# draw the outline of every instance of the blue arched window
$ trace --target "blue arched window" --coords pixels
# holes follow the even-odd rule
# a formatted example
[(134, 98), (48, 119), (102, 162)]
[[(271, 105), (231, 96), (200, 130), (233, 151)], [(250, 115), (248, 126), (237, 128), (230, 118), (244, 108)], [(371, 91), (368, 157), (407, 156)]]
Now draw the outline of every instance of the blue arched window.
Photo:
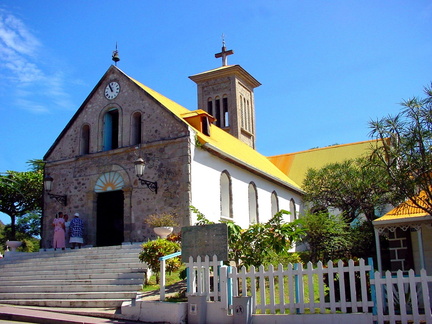
[(119, 109), (113, 108), (105, 113), (104, 117), (103, 142), (103, 151), (119, 148)]

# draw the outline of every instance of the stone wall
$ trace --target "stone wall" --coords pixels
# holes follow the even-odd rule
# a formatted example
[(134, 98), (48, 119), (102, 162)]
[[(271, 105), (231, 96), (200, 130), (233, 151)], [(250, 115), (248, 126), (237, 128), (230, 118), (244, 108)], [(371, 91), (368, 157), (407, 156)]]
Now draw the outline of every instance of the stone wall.
[(395, 273), (399, 270), (405, 271), (406, 272), (410, 269), (414, 269), (411, 238), (410, 231), (409, 229), (404, 231), (398, 227), (395, 231), (389, 231), (389, 241), (390, 261), (391, 271)]
[[(174, 213), (179, 216), (181, 225), (189, 225), (190, 181), (189, 171), (190, 165), (190, 136), (188, 126), (163, 107), (123, 74), (114, 68), (110, 68), (77, 112), (45, 157), (47, 163), (45, 172), (54, 178), (52, 193), (67, 195), (68, 205), (64, 206), (45, 195), (43, 221), (42, 245), (46, 248), (51, 248), (53, 234), (52, 221), (58, 210), (73, 216), (76, 211), (80, 213), (86, 225), (85, 236), (85, 243), (95, 245), (96, 241), (97, 192), (95, 192), (95, 185), (100, 176), (107, 172), (117, 172), (123, 180), (124, 206), (124, 241), (139, 242), (155, 236), (153, 231), (144, 224), (144, 219), (151, 214), (165, 212)], [(119, 109), (119, 148), (102, 152), (103, 124), (103, 115), (111, 108)], [(140, 183), (135, 175), (134, 162), (139, 156), (147, 163), (143, 178), (150, 181), (157, 181), (159, 187), (157, 195)], [(132, 146), (132, 115), (136, 112), (142, 113), (142, 139), (140, 144)], [(90, 126), (90, 154), (80, 155), (81, 130), (84, 124)], [(117, 98), (113, 100), (106, 99), (103, 94), (106, 83), (116, 81), (120, 84), (121, 90)]]

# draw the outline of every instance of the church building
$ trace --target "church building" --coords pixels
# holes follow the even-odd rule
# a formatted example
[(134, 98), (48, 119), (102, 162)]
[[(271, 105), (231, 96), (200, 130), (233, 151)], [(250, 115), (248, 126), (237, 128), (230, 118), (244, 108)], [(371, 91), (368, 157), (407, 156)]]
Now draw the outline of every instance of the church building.
[(152, 214), (170, 213), (176, 216), (181, 227), (195, 224), (196, 216), (189, 207), (194, 206), (211, 221), (231, 220), (244, 228), (255, 222), (265, 222), (281, 209), (290, 211), (292, 215), (286, 215), (288, 221), (293, 220), (302, 209), (302, 191), (299, 185), (267, 158), (255, 150), (256, 139), (254, 89), (261, 84), (239, 65), (227, 65), (227, 56), (232, 53), (223, 46), (222, 51), (215, 56), (222, 58), (222, 66), (190, 77), (197, 85), (198, 97), (197, 109), (188, 109), (158, 93), (123, 72), (115, 65), (110, 66), (57, 138), (44, 157), (45, 164), (45, 176), (52, 185), (45, 193), (42, 226), (42, 248), (51, 248), (53, 235), (52, 222), (58, 211), (68, 214), (79, 213), (85, 224), (84, 244), (95, 246), (116, 245), (131, 242), (142, 242), (156, 237), (153, 231), (144, 221)]

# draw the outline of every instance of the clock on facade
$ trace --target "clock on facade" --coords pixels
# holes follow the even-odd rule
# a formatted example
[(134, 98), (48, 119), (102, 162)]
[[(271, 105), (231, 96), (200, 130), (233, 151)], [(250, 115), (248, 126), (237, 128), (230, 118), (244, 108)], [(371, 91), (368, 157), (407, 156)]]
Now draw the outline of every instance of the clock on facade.
[(113, 81), (114, 82), (111, 82), (106, 86), (104, 94), (107, 99), (113, 99), (119, 94), (120, 90), (120, 86), (117, 82)]

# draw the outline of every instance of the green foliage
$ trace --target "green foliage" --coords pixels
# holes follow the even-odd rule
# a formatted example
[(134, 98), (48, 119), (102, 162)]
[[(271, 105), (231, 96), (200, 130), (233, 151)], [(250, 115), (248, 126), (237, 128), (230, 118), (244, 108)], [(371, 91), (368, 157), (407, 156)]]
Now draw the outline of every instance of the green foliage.
[(29, 166), (30, 171), (42, 171), (44, 170), (45, 162), (41, 159), (32, 159), (28, 161), (27, 162), (27, 163)]
[(375, 218), (375, 208), (388, 204), (394, 204), (399, 202), (398, 197), (395, 196), (387, 175), (382, 168), (376, 166), (371, 158), (362, 157), (341, 162), (329, 164), (320, 169), (308, 169), (303, 185), (306, 194), (304, 200), (322, 208), (335, 208), (340, 209), (351, 222), (360, 214), (364, 214), (370, 222)]
[(16, 230), (18, 232), (27, 234), (28, 236), (37, 238), (40, 237), (41, 225), (41, 214), (39, 211), (35, 211), (24, 215), (17, 219)]
[(16, 235), (16, 219), (26, 214), (33, 212), (40, 212), (42, 208), (43, 171), (39, 170), (37, 171), (19, 172), (13, 171), (9, 171), (4, 174), (0, 175), (0, 211), (11, 217), (11, 226), (10, 239), (14, 240)]
[[(369, 222), (363, 222), (356, 226), (352, 226), (349, 231), (351, 247), (350, 248), (350, 256), (357, 258), (362, 258), (366, 260), (368, 257), (375, 256), (375, 249), (376, 251), (373, 224)], [(379, 239), (385, 240), (384, 236)]]
[[(174, 242), (164, 239), (158, 238), (160, 239), (155, 240), (142, 244), (142, 250), (139, 255), (139, 261), (147, 263), (152, 272), (156, 275), (156, 282), (159, 283), (160, 262), (158, 258), (180, 251), (180, 246), (178, 243)], [(177, 270), (181, 267), (181, 262), (179, 257), (175, 257), (168, 260), (166, 260), (166, 270), (170, 273)]]
[[(24, 243), (16, 250), (22, 252), (38, 252), (40, 247), (40, 241), (37, 237), (32, 237), (29, 233), (19, 230), (16, 232), (15, 239)], [(4, 253), (6, 249), (6, 241), (11, 239), (11, 225), (9, 224), (5, 225), (0, 223), (0, 253)]]
[(301, 241), (309, 246), (309, 253), (310, 261), (314, 263), (321, 261), (326, 262), (330, 260), (346, 259), (351, 258), (366, 258), (374, 254), (374, 240), (373, 227), (370, 222), (363, 222), (355, 226), (350, 227), (347, 223), (347, 219), (340, 215), (336, 216), (321, 212), (319, 213), (306, 213), (298, 222), (303, 229), (305, 234)]
[(254, 224), (240, 234), (240, 238), (237, 242), (236, 247), (236, 263), (248, 267), (252, 265), (257, 266), (268, 263), (273, 254), (280, 255), (287, 255), (293, 243), (300, 238), (301, 230), (297, 225), (297, 222), (287, 223), (283, 221), (283, 215), (290, 213), (286, 211), (280, 211), (273, 216), (268, 222)]
[[(297, 226), (297, 222), (287, 223), (283, 221), (283, 216), (290, 213), (286, 211), (280, 211), (266, 223), (259, 223), (250, 225), (248, 229), (243, 229), (232, 221), (224, 221), (228, 227), (229, 259), (233, 261), (238, 265), (243, 265), (247, 267), (253, 265), (258, 266), (267, 262), (275, 255), (286, 255), (294, 242), (299, 239), (303, 233), (302, 229)], [(191, 206), (191, 210), (197, 214), (198, 222), (194, 225), (199, 225), (214, 224), (195, 208)]]
[(192, 212), (196, 214), (197, 216), (197, 222), (194, 224), (197, 226), (205, 225), (214, 224), (214, 222), (209, 221), (205, 216), (204, 214), (200, 212), (197, 208), (193, 206), (189, 206)]
[(320, 212), (318, 213), (309, 213), (300, 218), (300, 226), (304, 229), (305, 235), (302, 241), (308, 245), (310, 250), (310, 257), (312, 262), (315, 263), (320, 260), (324, 262), (342, 257), (344, 257), (344, 253), (349, 245), (349, 228), (345, 219), (341, 216), (330, 215), (327, 213)]
[(309, 260), (309, 256), (303, 252), (291, 252), (284, 254), (277, 254), (273, 251), (272, 250), (269, 254), (267, 262), (263, 265), (266, 265), (271, 264), (275, 266), (279, 264), (282, 264), (286, 266), (289, 263), (293, 264), (300, 263), (307, 263)]
[[(387, 174), (395, 191), (399, 194), (401, 199), (410, 199), (413, 204), (429, 214), (432, 214), (432, 190), (431, 186), (432, 182), (432, 85), (424, 88), (425, 98), (420, 98), (414, 97), (404, 101), (401, 104), (403, 108), (400, 113), (394, 116), (388, 116), (378, 120), (370, 121), (369, 125), (371, 130), (370, 135), (379, 140), (382, 145), (376, 148), (374, 152), (376, 164), (379, 167)], [(412, 199), (422, 191), (426, 194), (426, 199)]]
[(6, 245), (5, 244), (7, 239), (6, 236), (5, 230), (5, 226), (0, 220), (0, 253), (3, 254), (4, 254), (5, 249)]
[(18, 248), (17, 247), (17, 251), (26, 252), (38, 252), (40, 248), (40, 240), (36, 238), (32, 237), (24, 237), (26, 238), (18, 239), (23, 242), (22, 246)]

